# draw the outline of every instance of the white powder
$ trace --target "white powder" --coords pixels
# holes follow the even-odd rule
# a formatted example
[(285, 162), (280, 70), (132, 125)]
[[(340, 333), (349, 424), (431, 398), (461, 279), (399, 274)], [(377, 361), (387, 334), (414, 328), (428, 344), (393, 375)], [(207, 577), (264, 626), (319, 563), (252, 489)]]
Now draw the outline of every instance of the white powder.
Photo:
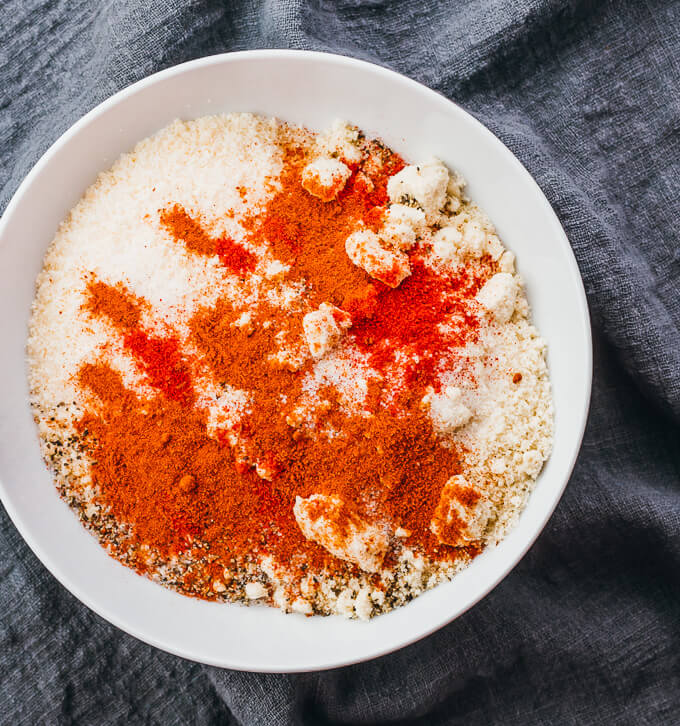
[[(545, 354), (545, 344), (533, 326), (525, 319), (516, 314), (511, 322), (505, 325), (495, 324), (483, 332), (483, 342), (486, 352), (484, 363), (479, 362), (477, 385), (464, 391), (465, 399), (475, 414), (468, 424), (454, 433), (454, 440), (464, 446), (468, 480), (475, 482), (495, 505), (499, 516), (485, 537), (490, 542), (498, 542), (516, 521), (543, 463), (548, 457), (551, 449), (553, 412)], [(518, 373), (522, 379), (515, 382)]]
[[(265, 202), (269, 193), (263, 181), (280, 173), (282, 158), (277, 122), (248, 114), (233, 115), (206, 117), (190, 122), (177, 121), (122, 156), (110, 170), (101, 174), (61, 226), (46, 255), (43, 270), (39, 275), (27, 352), (32, 362), (29, 385), (45, 406), (80, 399), (71, 377), (82, 361), (94, 358), (97, 350), (107, 342), (107, 323), (92, 320), (81, 308), (87, 273), (94, 272), (99, 279), (110, 284), (122, 282), (134, 293), (147, 299), (153, 309), (153, 324), (166, 320), (182, 331), (182, 321), (188, 321), (198, 305), (208, 306), (227, 290), (237, 299), (241, 293), (238, 281), (216, 259), (189, 253), (183, 245), (169, 242), (170, 236), (158, 223), (159, 211), (171, 204), (181, 204), (190, 213), (199, 216), (214, 236), (225, 234), (240, 242), (246, 237), (237, 220), (225, 218), (223, 211), (232, 208), (237, 216), (247, 211), (237, 187), (245, 188), (249, 208)], [(224, 184), (225, 174), (233, 184)], [(126, 383), (133, 374), (129, 369)]]

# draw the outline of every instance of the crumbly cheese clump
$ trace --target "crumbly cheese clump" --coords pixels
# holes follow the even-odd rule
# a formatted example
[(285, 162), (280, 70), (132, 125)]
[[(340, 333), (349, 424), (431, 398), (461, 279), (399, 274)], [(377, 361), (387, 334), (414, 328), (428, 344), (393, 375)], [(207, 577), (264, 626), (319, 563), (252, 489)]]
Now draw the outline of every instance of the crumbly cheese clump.
[(317, 359), (322, 357), (330, 350), (337, 345), (343, 334), (351, 325), (351, 316), (339, 308), (328, 303), (321, 303), (318, 310), (305, 314), (303, 318), (303, 329), (305, 338), (312, 356)]
[(429, 528), (441, 543), (452, 546), (464, 546), (481, 541), (493, 511), (488, 499), (470, 486), (464, 476), (456, 475), (447, 482), (442, 491)]
[(365, 522), (357, 515), (352, 513), (348, 505), (337, 497), (318, 494), (314, 494), (305, 499), (297, 497), (294, 507), (294, 515), (305, 537), (319, 543), (333, 554), (341, 559), (354, 563), (366, 572), (375, 572), (379, 571), (388, 547), (387, 537), (379, 528)]
[(428, 225), (437, 222), (446, 203), (449, 178), (449, 172), (442, 162), (436, 159), (432, 159), (421, 165), (415, 166), (407, 166), (389, 180), (388, 185), (388, 193), (391, 201), (408, 205), (416, 205), (423, 211)]
[(476, 296), (477, 301), (500, 323), (508, 323), (515, 309), (519, 287), (516, 279), (511, 273), (500, 272), (488, 280)]
[(336, 120), (329, 129), (322, 133), (317, 138), (317, 148), (321, 154), (327, 154), (332, 157), (338, 158), (350, 164), (356, 164), (362, 159), (362, 153), (360, 149), (360, 133), (358, 129), (340, 120)]
[(384, 223), (380, 231), (380, 237), (388, 246), (392, 246), (402, 250), (407, 250), (413, 247), (426, 228), (425, 214), (422, 210), (397, 203), (389, 205)]
[(340, 161), (333, 158), (319, 158), (305, 166), (302, 172), (302, 185), (309, 193), (325, 202), (335, 199), (344, 187), (351, 174), (350, 168)]
[(462, 394), (460, 389), (453, 386), (447, 386), (441, 394), (436, 394), (432, 391), (428, 392), (422, 402), (429, 407), (431, 417), (436, 431), (447, 433), (451, 432), (467, 424), (472, 417), (472, 413), (462, 401)]
[(368, 229), (362, 229), (350, 235), (346, 241), (346, 250), (350, 259), (354, 264), (363, 269), (372, 277), (391, 287), (397, 287), (410, 273), (410, 263), (407, 255), (400, 251), (388, 248), (382, 244), (379, 235)]

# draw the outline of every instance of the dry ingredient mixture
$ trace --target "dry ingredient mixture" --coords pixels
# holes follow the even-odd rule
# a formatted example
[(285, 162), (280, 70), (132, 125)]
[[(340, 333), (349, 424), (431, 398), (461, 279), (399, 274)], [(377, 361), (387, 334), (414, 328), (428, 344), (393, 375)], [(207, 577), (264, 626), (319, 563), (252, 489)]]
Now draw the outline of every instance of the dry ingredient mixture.
[(552, 412), (543, 341), (528, 320), (528, 307), (511, 252), (505, 250), (485, 215), (465, 197), (463, 180), (434, 158), (416, 167), (356, 128), (339, 122), (322, 135), (247, 113), (174, 123), (138, 146), (97, 179), (58, 231), (39, 276), (28, 345), (32, 402), (44, 453), (62, 495), (115, 558), (164, 585), (203, 599), (269, 603), (288, 611), (365, 618), (391, 609), (454, 575), (488, 545), (499, 541), (516, 519), (551, 448)]

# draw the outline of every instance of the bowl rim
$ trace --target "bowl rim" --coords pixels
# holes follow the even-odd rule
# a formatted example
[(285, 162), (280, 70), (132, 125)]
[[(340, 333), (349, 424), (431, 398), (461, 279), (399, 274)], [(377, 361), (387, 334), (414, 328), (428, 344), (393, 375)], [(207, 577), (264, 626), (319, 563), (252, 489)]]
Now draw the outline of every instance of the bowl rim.
[(160, 641), (137, 628), (75, 583), (62, 570), (58, 561), (33, 538), (0, 479), (0, 500), (17, 530), (32, 552), (61, 585), (92, 611), (126, 633), (147, 644), (188, 660), (224, 668), (266, 673), (305, 672), (330, 669), (366, 661), (391, 653), (427, 637), (465, 613), (497, 586), (519, 563), (544, 529), (560, 500), (569, 481), (580, 450), (590, 408), (593, 363), (592, 334), (588, 305), (582, 278), (570, 244), (560, 221), (543, 191), (528, 170), (505, 144), (480, 121), (454, 101), (423, 84), (382, 65), (337, 53), (292, 49), (255, 49), (214, 54), (181, 63), (149, 75), (121, 89), (95, 106), (76, 121), (55, 140), (32, 167), (12, 196), (0, 219), (0, 246), (8, 222), (27, 190), (59, 150), (89, 124), (125, 99), (171, 77), (205, 66), (248, 60), (269, 60), (285, 58), (296, 58), (329, 62), (391, 79), (430, 97), (432, 101), (444, 106), (452, 106), (481, 134), (491, 138), (498, 150), (533, 189), (534, 194), (546, 208), (557, 242), (565, 249), (568, 262), (568, 273), (578, 293), (574, 302), (578, 304), (581, 322), (586, 332), (582, 352), (585, 390), (581, 391), (582, 408), (573, 448), (560, 487), (554, 487), (551, 504), (534, 523), (534, 530), (512, 560), (500, 568), (488, 585), (479, 591), (464, 607), (453, 610), (451, 616), (367, 654), (353, 659), (336, 660), (328, 659), (323, 663), (283, 670), (265, 665), (258, 667), (245, 667), (232, 659), (207, 658)]

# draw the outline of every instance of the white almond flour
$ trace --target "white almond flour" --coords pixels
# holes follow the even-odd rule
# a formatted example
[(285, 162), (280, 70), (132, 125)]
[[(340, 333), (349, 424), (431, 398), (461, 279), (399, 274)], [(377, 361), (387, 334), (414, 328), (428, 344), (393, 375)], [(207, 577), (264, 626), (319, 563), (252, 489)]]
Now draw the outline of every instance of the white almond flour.
[[(387, 153), (380, 143), (366, 140), (357, 128), (339, 122), (321, 136), (268, 118), (242, 113), (175, 122), (138, 145), (97, 178), (57, 231), (38, 277), (27, 346), (31, 400), (43, 451), (59, 490), (84, 523), (124, 563), (181, 592), (217, 600), (262, 603), (300, 614), (333, 614), (366, 619), (399, 606), (456, 574), (486, 546), (495, 546), (516, 523), (552, 446), (553, 413), (544, 342), (530, 321), (528, 303), (512, 252), (504, 248), (488, 218), (464, 195), (465, 182), (436, 159), (401, 168), (386, 181), (384, 198), (372, 189), (379, 176), (369, 176)], [(247, 376), (227, 378), (224, 350), (212, 356), (196, 331), (196, 319), (225, 305), (231, 317), (219, 329), (260, 351), (252, 341), (269, 340), (266, 356), (256, 364), (290, 372), (295, 384), (269, 394), (296, 440), (341, 447), (347, 436), (343, 422), (367, 426), (391, 405), (395, 423), (419, 411), (438, 446), (458, 453), (459, 469), (448, 472), (428, 501), (414, 503), (412, 520), (399, 520), (382, 505), (392, 494), (381, 473), (379, 496), (363, 481), (353, 482), (352, 496), (334, 491), (321, 477), (282, 486), (299, 552), (318, 553), (310, 566), (278, 555), (281, 536), (262, 515), (270, 546), (220, 559), (198, 527), (184, 548), (169, 555), (152, 541), (139, 543), (133, 518), (122, 519), (104, 488), (91, 441), (79, 422), (87, 415), (109, 425), (109, 403), (82, 385), (79, 373), (85, 366), (105, 363), (144, 409), (162, 404), (168, 391), (130, 352), (130, 330), (87, 307), (93, 280), (141, 301), (135, 326), (151, 339), (175, 340), (191, 381), (193, 410), (203, 412), (207, 445), (218, 440), (258, 491), (288, 479), (271, 460), (254, 453), (243, 424), (258, 412), (262, 400)], [(420, 337), (403, 332), (375, 341), (347, 294), (327, 299), (315, 297), (314, 281), (297, 273), (310, 261), (284, 256), (263, 221), (274, 198), (287, 188), (292, 146), (299, 151), (301, 188), (313, 198), (309, 210), (332, 204), (344, 215), (361, 182), (381, 215), (355, 221), (335, 251), (337, 265), (361, 281), (362, 294), (378, 294), (383, 311), (425, 279), (438, 281), (451, 302), (426, 334), (446, 342), (433, 365)], [(158, 220), (172, 204), (200, 222), (207, 240), (228, 240), (202, 254)], [(178, 480), (185, 497), (204, 496), (210, 485), (188, 473)], [(221, 244), (234, 245), (245, 267), (227, 267)], [(377, 440), (370, 466), (382, 472), (383, 443)], [(408, 392), (419, 394), (414, 410), (403, 407)], [(352, 469), (331, 474), (353, 478)], [(413, 324), (403, 308), (403, 326)]]
[(169, 234), (157, 224), (158, 210), (171, 198), (188, 209), (199, 211), (215, 235), (226, 233), (241, 242), (244, 232), (238, 223), (217, 211), (226, 209), (245, 210), (245, 204), (237, 188), (245, 188), (249, 206), (263, 203), (268, 195), (263, 181), (280, 173), (282, 159), (277, 122), (245, 113), (219, 117), (207, 117), (191, 122), (176, 121), (154, 137), (140, 142), (131, 153), (122, 157), (92, 185), (61, 226), (46, 255), (42, 272), (38, 276), (33, 321), (28, 343), (31, 386), (44, 408), (54, 407), (57, 403), (79, 399), (71, 378), (82, 360), (92, 357), (107, 340), (107, 326), (91, 319), (81, 309), (84, 276), (91, 273), (112, 284), (124, 279), (130, 289), (150, 302), (155, 319), (175, 323), (188, 319), (196, 307), (208, 305), (227, 287), (236, 298), (242, 294), (215, 258), (198, 258), (176, 244), (169, 244)]

